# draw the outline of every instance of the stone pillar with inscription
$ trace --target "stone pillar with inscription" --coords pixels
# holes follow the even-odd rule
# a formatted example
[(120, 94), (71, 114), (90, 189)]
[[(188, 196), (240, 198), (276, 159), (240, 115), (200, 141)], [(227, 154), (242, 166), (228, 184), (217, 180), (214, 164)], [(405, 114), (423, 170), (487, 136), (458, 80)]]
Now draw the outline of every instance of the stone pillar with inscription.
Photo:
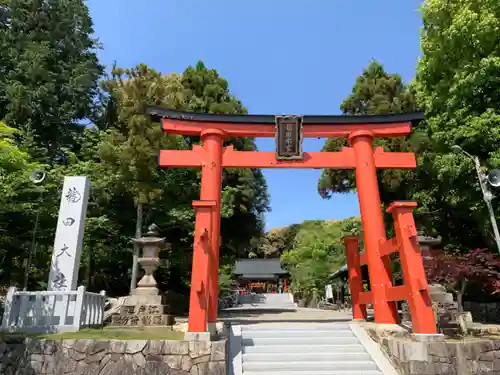
[(153, 223), (144, 237), (132, 240), (140, 247), (142, 253), (138, 261), (145, 273), (130, 296), (128, 297), (118, 313), (112, 316), (111, 325), (120, 326), (149, 326), (153, 325), (162, 326), (171, 325), (175, 324), (173, 316), (167, 314), (167, 307), (165, 303), (165, 298), (158, 288), (157, 283), (153, 275), (160, 263), (159, 252), (165, 245), (165, 239), (158, 237), (158, 227)]
[(89, 178), (82, 176), (66, 176), (64, 180), (55, 238), (48, 285), (47, 289), (50, 291), (63, 291), (76, 290), (77, 286), (85, 223), (85, 219), (91, 184)]

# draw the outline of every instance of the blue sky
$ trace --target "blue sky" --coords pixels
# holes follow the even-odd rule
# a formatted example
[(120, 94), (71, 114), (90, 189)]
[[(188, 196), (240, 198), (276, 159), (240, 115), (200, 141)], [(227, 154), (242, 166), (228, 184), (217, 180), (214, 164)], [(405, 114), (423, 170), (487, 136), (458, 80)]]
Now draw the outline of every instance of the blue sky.
[[(142, 62), (164, 73), (179, 72), (201, 59), (210, 68), (214, 68), (229, 81), (231, 92), (241, 100), (252, 114), (338, 114), (341, 102), (350, 92), (357, 77), (373, 58), (384, 64), (387, 71), (401, 74), (407, 82), (413, 78), (418, 57), (420, 53), (419, 36), (421, 21), (419, 12), (420, 0), (287, 0), (147, 0), (140, 2), (129, 0), (87, 0), (95, 25), (96, 35), (105, 47), (100, 53), (101, 62), (109, 66), (115, 61), (122, 67), (129, 67)], [(319, 198), (316, 187), (321, 170), (266, 169), (264, 173), (269, 187), (272, 210), (266, 217), (267, 229), (314, 219), (341, 219), (360, 214), (356, 195), (335, 195), (330, 201)], [(325, 140), (305, 139), (304, 151), (319, 151)], [(274, 151), (273, 139), (258, 139), (257, 144), (261, 151)]]

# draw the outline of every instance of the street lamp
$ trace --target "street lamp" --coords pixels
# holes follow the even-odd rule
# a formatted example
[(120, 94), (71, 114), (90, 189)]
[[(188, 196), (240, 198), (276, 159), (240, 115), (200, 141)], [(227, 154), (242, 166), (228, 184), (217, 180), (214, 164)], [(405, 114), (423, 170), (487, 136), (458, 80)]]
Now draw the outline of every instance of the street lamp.
[[(31, 264), (32, 258), (35, 252), (36, 246), (36, 234), (38, 227), (39, 223), (39, 219), (44, 190), (45, 189), (41, 188), (39, 198), (38, 204), (32, 236), (30, 249), (28, 257), (25, 261), (24, 277), (23, 290), (26, 291), (28, 286), (29, 278), (29, 271)], [(39, 185), (43, 183), (46, 177), (46, 172), (42, 169), (35, 169), (30, 173), (29, 178), (32, 183), (36, 185)]]
[(500, 171), (495, 169), (489, 172), (487, 177), (481, 170), (481, 165), (478, 157), (474, 156), (467, 152), (457, 145), (453, 145), (451, 148), (454, 152), (458, 154), (462, 154), (472, 160), (474, 164), (478, 179), (479, 180), (484, 200), (488, 209), (496, 243), (498, 251), (500, 252), (500, 234), (497, 223), (495, 215), (491, 201), (495, 198), (494, 194), (490, 190), (487, 183), (488, 183), (493, 187), (500, 187)]

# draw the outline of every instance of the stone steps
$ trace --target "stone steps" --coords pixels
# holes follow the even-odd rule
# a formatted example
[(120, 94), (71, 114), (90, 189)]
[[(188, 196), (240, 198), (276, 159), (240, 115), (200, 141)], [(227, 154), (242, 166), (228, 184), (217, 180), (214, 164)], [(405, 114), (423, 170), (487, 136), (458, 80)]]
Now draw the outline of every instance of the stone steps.
[[(285, 353), (281, 352), (279, 355), (279, 360), (283, 362), (292, 362), (297, 361), (302, 362), (306, 362), (310, 360), (316, 362), (341, 361), (352, 361), (361, 360), (368, 361), (372, 359), (367, 352), (356, 352), (352, 353), (348, 352), (341, 352), (333, 353), (329, 352), (301, 353), (296, 352), (294, 353)], [(262, 353), (259, 352), (255, 353), (247, 353), (243, 354), (243, 362), (252, 362), (267, 361), (271, 362), (276, 360), (277, 354), (268, 352)]]
[(238, 304), (245, 306), (246, 305), (258, 308), (271, 309), (286, 309), (295, 308), (298, 306), (294, 303), (292, 295), (288, 293), (278, 294), (265, 293), (263, 294), (258, 294), (238, 295)]
[(312, 375), (310, 374), (319, 375), (384, 375), (380, 371), (376, 370), (359, 371), (359, 370), (354, 371), (346, 370), (338, 370), (316, 371), (312, 372), (308, 370), (306, 371), (291, 371), (287, 370), (285, 371), (269, 371), (245, 372), (245, 375), (305, 375)]
[(372, 361), (363, 361), (359, 360), (345, 361), (335, 361), (313, 362), (313, 360), (307, 360), (303, 361), (259, 361), (244, 363), (243, 368), (243, 374), (248, 375), (248, 372), (278, 371), (285, 373), (295, 370), (296, 371), (309, 371), (310, 374), (315, 374), (315, 371), (326, 371), (334, 369), (338, 370), (361, 371), (369, 370), (374, 371), (378, 370), (377, 365)]
[[(293, 341), (299, 341), (299, 345), (303, 346), (310, 345), (335, 345), (356, 344), (360, 342), (354, 337), (341, 338), (335, 337), (326, 337), (322, 338), (310, 337), (303, 337), (298, 340)], [(290, 338), (276, 337), (268, 337), (264, 338), (243, 338), (243, 346), (276, 345), (280, 345), (282, 346), (291, 344)]]
[[(329, 330), (293, 330), (279, 329), (280, 339), (295, 338), (312, 338), (316, 339), (321, 338), (330, 339), (333, 335), (337, 338), (346, 338), (355, 337), (351, 330), (337, 330), (333, 331)], [(245, 332), (245, 338), (249, 339), (268, 338), (276, 338), (276, 332), (269, 330), (258, 331), (254, 330), (250, 330)]]
[(232, 375), (359, 375), (383, 375), (376, 363), (347, 323), (293, 323), (273, 324), (239, 325), (241, 352), (239, 372), (235, 371)]
[[(245, 346), (245, 353), (249, 354), (258, 353), (303, 353), (304, 349), (302, 345), (290, 345), (286, 344), (284, 345), (272, 345), (250, 346)], [(365, 351), (364, 347), (360, 344), (324, 344), (322, 345), (315, 345), (314, 350), (318, 353), (326, 353), (330, 354), (335, 353), (364, 353)]]
[[(293, 331), (337, 331), (350, 330), (350, 327), (348, 323), (331, 323), (327, 322), (323, 323), (310, 323), (306, 322), (288, 323), (280, 323), (279, 326), (280, 330)], [(242, 327), (246, 332), (253, 331), (276, 331), (276, 324), (266, 324), (264, 323), (262, 324), (247, 325)]]

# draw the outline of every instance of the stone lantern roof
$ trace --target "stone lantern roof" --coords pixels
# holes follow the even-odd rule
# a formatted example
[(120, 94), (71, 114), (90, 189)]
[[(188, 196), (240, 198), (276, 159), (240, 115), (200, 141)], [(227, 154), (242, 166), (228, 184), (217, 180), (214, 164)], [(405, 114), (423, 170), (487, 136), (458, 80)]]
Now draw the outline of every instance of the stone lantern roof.
[(143, 237), (139, 238), (134, 238), (131, 240), (139, 246), (142, 247), (149, 245), (149, 246), (157, 244), (159, 248), (160, 247), (164, 245), (166, 237), (159, 237), (159, 229), (157, 225), (156, 224), (152, 224), (148, 227), (148, 231)]

